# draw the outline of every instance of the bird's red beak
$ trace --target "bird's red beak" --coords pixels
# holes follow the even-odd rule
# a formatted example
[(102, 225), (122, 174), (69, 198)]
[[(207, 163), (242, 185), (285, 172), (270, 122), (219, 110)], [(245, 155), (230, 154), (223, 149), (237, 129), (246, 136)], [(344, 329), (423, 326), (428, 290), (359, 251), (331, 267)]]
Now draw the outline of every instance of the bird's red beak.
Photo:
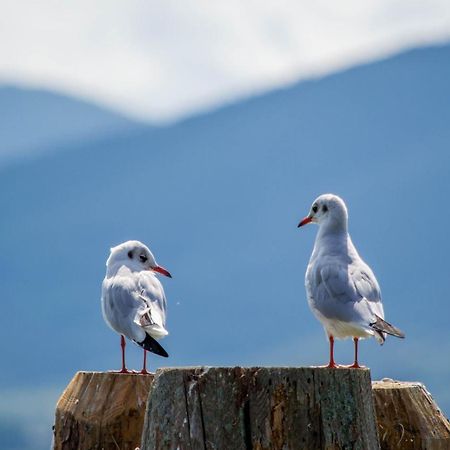
[(312, 221), (312, 217), (308, 216), (306, 217), (302, 220), (300, 222), (298, 225), (298, 227), (304, 226), (305, 225), (311, 222)]
[(155, 266), (150, 269), (152, 270), (168, 277), (172, 278), (171, 274), (164, 268), (160, 266)]

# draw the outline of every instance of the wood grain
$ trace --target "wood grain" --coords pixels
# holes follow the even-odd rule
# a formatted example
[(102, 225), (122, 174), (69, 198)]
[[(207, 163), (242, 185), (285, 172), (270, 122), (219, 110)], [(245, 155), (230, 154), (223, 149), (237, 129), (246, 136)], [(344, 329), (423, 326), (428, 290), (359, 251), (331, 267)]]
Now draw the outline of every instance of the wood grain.
[(373, 382), (373, 393), (377, 416), (379, 436), (382, 450), (450, 450), (450, 423), (441, 412), (431, 396), (421, 383), (401, 382), (390, 380)]
[(153, 375), (85, 372), (78, 372), (74, 377), (60, 398), (56, 406), (53, 450), (90, 449), (110, 449), (133, 450), (140, 445), (140, 441), (144, 419), (146, 402), (153, 379)]
[(267, 450), (297, 450), (379, 449), (369, 370), (313, 368), (189, 368), (163, 369), (158, 371), (149, 397), (143, 433), (141, 450), (198, 450), (237, 450), (244, 449)]

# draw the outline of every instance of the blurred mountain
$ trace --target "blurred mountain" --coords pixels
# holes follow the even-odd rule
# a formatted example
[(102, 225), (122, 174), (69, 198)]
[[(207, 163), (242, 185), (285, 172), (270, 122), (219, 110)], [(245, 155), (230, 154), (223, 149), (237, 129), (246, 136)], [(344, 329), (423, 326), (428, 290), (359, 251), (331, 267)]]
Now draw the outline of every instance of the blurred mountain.
[(121, 115), (82, 100), (45, 90), (29, 89), (12, 86), (0, 86), (0, 164), (8, 161), (26, 156), (35, 156), (45, 150), (54, 149), (66, 146), (70, 142), (76, 143), (88, 139), (97, 139), (102, 136), (122, 133), (136, 128), (139, 124)]
[[(297, 230), (297, 222), (307, 213), (316, 195), (331, 191), (345, 198), (350, 211), (350, 232), (361, 254), (374, 269), (382, 288), (387, 319), (406, 332), (406, 340), (390, 339), (381, 348), (373, 340), (361, 344), (361, 361), (371, 367), (373, 378), (387, 377), (425, 382), (443, 409), (450, 412), (450, 395), (447, 384), (450, 375), (448, 318), (450, 309), (447, 292), (450, 216), (448, 201), (450, 194), (450, 45), (416, 50), (324, 78), (301, 83), (160, 129), (141, 129), (134, 134), (75, 145), (26, 163), (4, 168), (0, 173), (0, 260), (4, 311), (0, 316), (2, 358), (9, 368), (0, 372), (0, 388), (62, 389), (77, 370), (105, 370), (120, 366), (119, 339), (104, 323), (100, 311), (100, 288), (110, 247), (128, 239), (138, 239), (148, 244), (158, 260), (175, 278), (163, 280), (169, 303), (168, 326), (171, 334), (162, 343), (171, 356), (169, 360), (151, 356), (149, 365), (299, 365), (324, 363), (327, 358), (327, 344), (321, 327), (306, 306), (303, 279), (316, 231), (313, 225)], [(337, 343), (337, 362), (352, 362), (352, 342)], [(131, 367), (139, 367), (142, 352), (130, 343), (127, 356)]]

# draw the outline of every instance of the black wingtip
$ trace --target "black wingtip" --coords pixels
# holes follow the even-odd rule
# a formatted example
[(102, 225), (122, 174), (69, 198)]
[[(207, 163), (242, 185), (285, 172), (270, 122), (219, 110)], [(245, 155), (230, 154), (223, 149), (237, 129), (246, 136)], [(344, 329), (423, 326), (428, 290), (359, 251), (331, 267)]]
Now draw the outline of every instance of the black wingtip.
[(144, 341), (136, 343), (146, 350), (153, 353), (163, 357), (168, 357), (169, 355), (168, 354), (162, 346), (152, 337), (148, 334), (146, 334)]
[(382, 333), (386, 333), (392, 336), (394, 336), (398, 338), (405, 338), (405, 333), (391, 324), (387, 322), (381, 318), (377, 315), (375, 315), (376, 319), (377, 320), (369, 325), (377, 332)]

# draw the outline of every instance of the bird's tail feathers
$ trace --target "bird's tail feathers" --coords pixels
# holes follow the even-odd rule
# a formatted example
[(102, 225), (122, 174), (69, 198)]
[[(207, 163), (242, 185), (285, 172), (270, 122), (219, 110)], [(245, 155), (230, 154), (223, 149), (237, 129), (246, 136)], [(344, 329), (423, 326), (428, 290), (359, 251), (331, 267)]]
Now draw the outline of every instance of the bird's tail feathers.
[(405, 334), (400, 330), (377, 315), (375, 314), (376, 321), (370, 324), (370, 327), (381, 337), (384, 342), (384, 338), (383, 333), (384, 333), (400, 338), (404, 338)]
[(168, 357), (169, 355), (168, 354), (162, 346), (152, 337), (148, 334), (147, 333), (145, 339), (141, 342), (134, 341), (136, 342), (136, 343), (146, 350), (156, 354), (163, 357)]

